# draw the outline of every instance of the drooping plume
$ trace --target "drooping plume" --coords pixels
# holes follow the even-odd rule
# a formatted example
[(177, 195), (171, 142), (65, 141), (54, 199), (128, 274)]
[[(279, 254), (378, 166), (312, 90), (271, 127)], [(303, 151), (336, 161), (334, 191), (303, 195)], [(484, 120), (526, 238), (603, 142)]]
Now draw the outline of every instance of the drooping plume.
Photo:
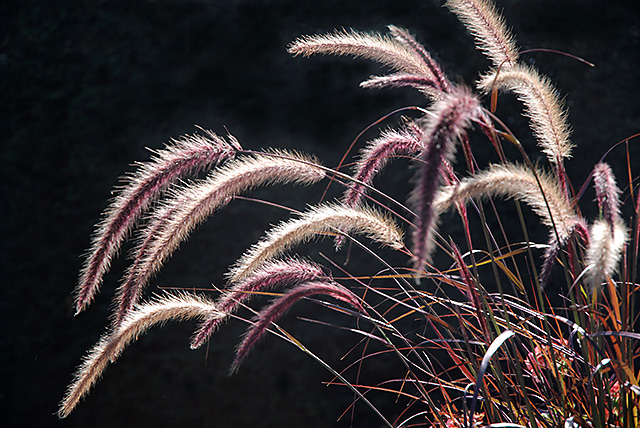
[(354, 178), (358, 182), (351, 182), (343, 197), (344, 205), (351, 206), (355, 206), (360, 203), (366, 191), (365, 185), (370, 185), (375, 175), (382, 170), (391, 157), (398, 156), (412, 156), (420, 152), (424, 148), (422, 129), (416, 124), (401, 130), (387, 130), (378, 138), (370, 142), (362, 151), (359, 159), (356, 164)]
[(597, 291), (605, 280), (613, 275), (617, 270), (627, 238), (627, 229), (620, 216), (620, 203), (619, 196), (620, 192), (610, 167), (607, 163), (601, 162), (594, 167), (593, 176), (594, 186), (598, 203), (602, 216), (602, 220), (598, 220), (590, 227), (590, 239), (586, 254), (586, 281), (592, 291)]
[(544, 287), (549, 280), (552, 266), (559, 251), (567, 242), (570, 236), (575, 233), (582, 238), (583, 242), (588, 243), (589, 239), (585, 220), (577, 214), (557, 181), (541, 170), (534, 172), (522, 166), (510, 164), (492, 165), (486, 170), (465, 179), (455, 185), (444, 187), (438, 192), (434, 202), (437, 211), (441, 212), (449, 208), (455, 203), (463, 203), (472, 198), (495, 197), (512, 198), (526, 203), (541, 219), (543, 224), (549, 228), (549, 235), (548, 246), (545, 252), (540, 278), (540, 286)]
[(352, 233), (358, 233), (363, 234), (375, 241), (395, 249), (403, 249), (402, 234), (394, 222), (374, 210), (363, 207), (347, 207), (339, 205), (321, 205), (310, 209), (296, 219), (281, 223), (269, 231), (263, 239), (249, 249), (237, 262), (229, 274), (229, 282), (236, 283), (245, 279), (264, 263), (299, 243), (307, 241), (321, 234)]
[(201, 324), (195, 334), (191, 344), (191, 349), (196, 349), (209, 339), (218, 326), (242, 304), (252, 297), (253, 293), (257, 291), (264, 292), (289, 287), (306, 282), (314, 281), (329, 282), (331, 278), (319, 265), (306, 261), (294, 259), (285, 259), (267, 262), (246, 279), (235, 284), (230, 290), (226, 291), (215, 303), (216, 307), (224, 316), (214, 313)]
[(553, 232), (554, 227), (561, 242), (566, 242), (576, 226), (582, 220), (576, 213), (559, 186), (556, 180), (543, 171), (538, 171), (534, 174), (529, 168), (512, 164), (502, 164), (500, 165), (491, 165), (488, 169), (470, 177), (464, 178), (459, 184), (442, 188), (437, 194), (434, 204), (438, 211), (443, 211), (450, 208), (454, 202), (465, 202), (471, 198), (492, 197), (500, 197), (511, 198), (524, 202), (542, 219), (543, 224)]
[(112, 259), (138, 219), (163, 190), (177, 180), (190, 174), (195, 174), (232, 157), (241, 147), (235, 138), (229, 136), (228, 141), (208, 131), (206, 136), (194, 135), (175, 140), (163, 150), (155, 151), (155, 156), (150, 162), (138, 164), (138, 169), (133, 175), (124, 177), (126, 184), (104, 212), (103, 219), (98, 225), (88, 255), (81, 272), (76, 292), (76, 311), (80, 312), (88, 305), (99, 288), (104, 275), (108, 270)]
[(433, 201), (440, 182), (445, 161), (451, 161), (454, 154), (457, 140), (464, 134), (466, 129), (470, 124), (480, 113), (480, 104), (476, 97), (464, 88), (457, 88), (441, 100), (436, 102), (431, 108), (432, 116), (428, 117), (424, 135), (424, 149), (419, 159), (418, 169), (415, 180), (415, 185), (411, 198), (415, 207), (416, 219), (416, 228), (413, 235), (414, 268), (418, 272), (423, 269), (425, 263), (429, 260), (433, 242), (433, 231), (436, 226), (436, 220)]
[(497, 71), (493, 71), (483, 77), (478, 84), (478, 88), (486, 92), (496, 89), (515, 93), (525, 106), (526, 115), (530, 120), (530, 126), (537, 140), (539, 146), (554, 166), (562, 168), (563, 160), (570, 157), (573, 146), (570, 140), (571, 129), (567, 121), (567, 113), (558, 97), (557, 92), (551, 83), (545, 78), (541, 76), (531, 67), (518, 64), (511, 67), (503, 68)]
[(445, 4), (450, 10), (456, 14), (476, 40), (476, 45), (493, 63), (495, 67), (512, 66), (516, 64), (519, 55), (514, 38), (508, 29), (502, 16), (498, 14), (493, 4), (487, 0), (450, 0)]
[(397, 71), (428, 77), (432, 80), (438, 80), (419, 53), (394, 38), (380, 34), (351, 31), (338, 31), (332, 34), (326, 34), (301, 37), (289, 45), (288, 52), (294, 55), (310, 56), (316, 54), (346, 55), (368, 59), (385, 65)]
[(364, 312), (360, 298), (348, 289), (336, 283), (316, 282), (309, 282), (300, 285), (290, 290), (262, 310), (242, 341), (237, 350), (235, 359), (230, 370), (232, 373), (236, 371), (251, 349), (259, 340), (263, 335), (270, 324), (276, 321), (296, 302), (308, 296), (321, 294), (329, 296), (345, 302), (361, 312)]
[(620, 201), (619, 197), (620, 191), (617, 185), (613, 174), (609, 165), (603, 162), (599, 162), (594, 168), (593, 173), (594, 186), (599, 208), (603, 217), (612, 228), (615, 228), (620, 218)]
[(613, 227), (605, 220), (597, 220), (590, 228), (590, 242), (587, 248), (586, 255), (586, 268), (585, 279), (592, 292), (596, 292), (601, 288), (603, 283), (617, 271), (624, 247), (627, 241), (627, 228), (619, 218)]
[(209, 174), (205, 180), (173, 189), (173, 198), (167, 201), (155, 211), (135, 251), (134, 261), (127, 271), (117, 295), (118, 305), (115, 322), (119, 323), (141, 296), (142, 290), (150, 278), (187, 237), (192, 230), (216, 211), (227, 204), (233, 196), (259, 186), (277, 182), (286, 183), (312, 184), (324, 178), (325, 172), (314, 159), (297, 154), (281, 151), (275, 151), (270, 153), (245, 157), (233, 161)]
[(135, 340), (152, 326), (164, 323), (169, 320), (179, 321), (197, 318), (203, 319), (208, 316), (218, 313), (213, 303), (203, 298), (184, 293), (177, 295), (167, 294), (151, 302), (136, 307), (114, 331), (104, 335), (92, 349), (78, 368), (73, 380), (59, 408), (58, 415), (62, 419), (68, 416), (78, 403), (82, 397), (86, 395), (91, 388), (101, 376), (109, 362), (113, 362), (117, 359), (128, 344)]
[(301, 37), (292, 43), (288, 50), (290, 54), (309, 56), (315, 54), (349, 55), (349, 56), (365, 58), (387, 66), (398, 73), (385, 76), (374, 77), (362, 83), (363, 87), (410, 86), (417, 88), (431, 98), (438, 99), (453, 87), (439, 66), (424, 48), (413, 37), (408, 31), (394, 26), (388, 26), (393, 37), (372, 33), (367, 33), (352, 31), (345, 31), (328, 34)]

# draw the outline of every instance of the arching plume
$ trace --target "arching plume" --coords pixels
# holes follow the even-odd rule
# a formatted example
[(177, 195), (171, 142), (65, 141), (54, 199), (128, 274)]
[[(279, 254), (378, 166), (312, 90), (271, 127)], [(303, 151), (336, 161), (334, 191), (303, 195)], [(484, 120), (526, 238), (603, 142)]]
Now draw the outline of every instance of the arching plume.
[(115, 322), (120, 322), (133, 305), (138, 301), (143, 288), (154, 273), (158, 271), (164, 261), (171, 255), (194, 228), (230, 201), (232, 197), (255, 187), (277, 182), (282, 183), (294, 182), (301, 184), (312, 184), (324, 178), (325, 172), (314, 159), (297, 154), (280, 151), (265, 154), (245, 157), (238, 159), (211, 173), (206, 180), (179, 187), (173, 191), (173, 198), (166, 202), (155, 211), (136, 249), (133, 263), (127, 271), (117, 295), (118, 305)]
[(231, 158), (241, 148), (235, 137), (229, 136), (228, 141), (207, 130), (207, 136), (194, 135), (175, 140), (164, 149), (155, 152), (155, 157), (149, 162), (138, 164), (138, 169), (134, 174), (124, 177), (126, 184), (103, 213), (103, 219), (98, 225), (88, 255), (81, 272), (76, 292), (76, 311), (81, 312), (91, 301), (97, 291), (114, 255), (118, 252), (120, 246), (144, 211), (146, 211), (153, 200), (172, 183), (181, 178), (205, 170), (218, 163)]
[(542, 171), (533, 172), (522, 166), (511, 164), (504, 164), (500, 165), (491, 165), (488, 169), (470, 177), (464, 178), (458, 185), (443, 187), (435, 198), (434, 204), (439, 212), (450, 208), (454, 202), (463, 202), (472, 198), (491, 197), (499, 197), (512, 198), (526, 203), (541, 219), (544, 225), (553, 231), (555, 229), (561, 241), (565, 242), (571, 234), (577, 223), (582, 221), (575, 211), (558, 185), (557, 181)]
[(433, 231), (436, 225), (436, 218), (434, 214), (433, 200), (441, 180), (444, 162), (451, 161), (455, 151), (456, 143), (461, 136), (465, 134), (465, 130), (480, 113), (480, 104), (476, 97), (465, 88), (456, 88), (442, 100), (435, 102), (431, 109), (432, 116), (428, 116), (423, 137), (423, 143), (424, 149), (420, 155), (418, 168), (415, 179), (415, 186), (411, 196), (412, 201), (415, 207), (416, 219), (416, 228), (413, 235), (414, 268), (418, 272), (423, 269), (424, 264), (429, 260), (433, 243)]
[(213, 313), (200, 325), (191, 342), (191, 348), (196, 349), (209, 339), (218, 326), (242, 304), (252, 297), (253, 293), (257, 291), (263, 292), (288, 287), (306, 282), (314, 281), (329, 282), (331, 278), (319, 265), (306, 261), (294, 259), (287, 259), (283, 260), (274, 260), (266, 263), (245, 279), (235, 284), (231, 289), (226, 291), (215, 303), (217, 310), (225, 315), (220, 317), (219, 313)]
[(324, 54), (345, 55), (364, 58), (380, 63), (398, 72), (390, 75), (373, 77), (361, 84), (365, 87), (408, 86), (417, 88), (430, 98), (438, 99), (450, 91), (452, 85), (440, 67), (425, 49), (415, 39), (408, 31), (394, 26), (389, 26), (392, 37), (377, 34), (352, 31), (345, 31), (328, 34), (302, 37), (292, 43), (288, 50), (290, 54), (309, 56), (315, 54)]
[(231, 367), (230, 372), (235, 372), (246, 356), (251, 349), (263, 335), (270, 324), (276, 321), (296, 302), (305, 297), (321, 294), (329, 296), (345, 302), (360, 311), (364, 311), (359, 297), (346, 288), (336, 283), (314, 282), (309, 282), (300, 285), (290, 290), (280, 297), (275, 300), (268, 306), (262, 310), (238, 347), (235, 359)]
[(70, 386), (59, 408), (58, 416), (64, 418), (68, 416), (78, 403), (82, 397), (86, 395), (91, 388), (101, 376), (109, 362), (113, 362), (117, 359), (128, 344), (135, 340), (152, 326), (164, 323), (169, 320), (179, 321), (197, 318), (203, 319), (208, 316), (218, 313), (213, 303), (204, 298), (184, 293), (179, 295), (166, 294), (149, 303), (138, 306), (123, 321), (115, 330), (104, 335), (88, 354), (74, 376), (74, 380)]
[(391, 157), (404, 155), (409, 156), (416, 155), (424, 148), (422, 138), (422, 129), (416, 124), (400, 130), (387, 130), (378, 138), (370, 142), (362, 151), (359, 159), (356, 163), (354, 177), (358, 182), (351, 182), (343, 197), (344, 205), (351, 206), (355, 206), (360, 203), (366, 191), (365, 185), (370, 185), (375, 175), (382, 170)]
[(570, 157), (573, 146), (570, 140), (571, 131), (567, 119), (567, 115), (554, 87), (547, 79), (539, 75), (534, 68), (518, 64), (511, 67), (507, 67), (493, 71), (482, 77), (478, 84), (479, 89), (489, 93), (493, 89), (506, 91), (515, 93), (525, 106), (526, 115), (530, 120), (530, 125), (539, 146), (554, 166), (562, 168), (563, 160)]
[(424, 58), (414, 50), (394, 38), (384, 35), (351, 31), (337, 31), (332, 34), (326, 34), (301, 37), (289, 45), (288, 52), (294, 55), (310, 56), (316, 54), (323, 54), (344, 55), (368, 59), (383, 64), (397, 71), (401, 71), (410, 74), (423, 76), (435, 81), (437, 77), (433, 75), (429, 65), (425, 63)]
[(508, 29), (502, 16), (498, 14), (492, 2), (485, 0), (450, 0), (445, 4), (450, 10), (456, 14), (471, 34), (475, 37), (476, 45), (493, 63), (495, 67), (500, 67), (505, 65), (512, 66), (517, 62), (519, 54), (515, 42), (514, 38)]
[(347, 207), (339, 205), (322, 205), (310, 209), (296, 219), (281, 223), (269, 231), (264, 238), (245, 253), (238, 261), (228, 275), (230, 282), (236, 283), (244, 279), (265, 262), (295, 245), (313, 238), (320, 234), (333, 233), (358, 233), (367, 235), (370, 239), (395, 249), (403, 248), (402, 233), (391, 220), (371, 209), (362, 207)]

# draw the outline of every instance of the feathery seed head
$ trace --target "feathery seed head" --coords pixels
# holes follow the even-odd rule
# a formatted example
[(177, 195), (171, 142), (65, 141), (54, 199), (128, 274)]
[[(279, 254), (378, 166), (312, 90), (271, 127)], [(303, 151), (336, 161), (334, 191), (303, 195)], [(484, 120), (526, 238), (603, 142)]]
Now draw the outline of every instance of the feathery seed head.
[(354, 178), (359, 181), (351, 183), (345, 193), (343, 199), (346, 206), (355, 206), (359, 204), (366, 192), (366, 185), (370, 185), (374, 177), (386, 164), (390, 157), (404, 155), (414, 155), (423, 149), (423, 141), (420, 140), (421, 135), (415, 132), (416, 127), (408, 127), (401, 130), (388, 130), (382, 133), (381, 137), (372, 141), (363, 149), (357, 162), (355, 168)]
[(627, 238), (627, 229), (623, 222), (619, 220), (615, 223), (613, 227), (605, 220), (598, 220), (590, 227), (590, 239), (586, 254), (586, 260), (587, 270), (585, 278), (592, 292), (597, 291), (601, 288), (603, 282), (613, 275), (617, 270)]
[(314, 159), (293, 152), (274, 151), (263, 154), (239, 158), (218, 169), (211, 172), (205, 180), (185, 184), (172, 189), (173, 197), (164, 203), (155, 211), (143, 233), (140, 244), (136, 247), (134, 261), (119, 292), (119, 305), (116, 321), (120, 321), (140, 297), (143, 288), (149, 279), (188, 236), (191, 231), (219, 209), (226, 205), (234, 196), (264, 184), (294, 182), (302, 184), (312, 184), (325, 177), (325, 172)]
[(478, 83), (478, 88), (486, 92), (496, 89), (515, 93), (525, 106), (527, 116), (530, 120), (530, 126), (533, 131), (539, 146), (553, 165), (559, 166), (565, 159), (570, 157), (573, 146), (570, 140), (571, 129), (567, 120), (567, 113), (557, 94), (556, 90), (548, 79), (542, 76), (533, 68), (519, 64), (512, 67), (497, 69), (482, 77)]
[(361, 299), (348, 289), (336, 283), (318, 282), (307, 282), (297, 286), (276, 299), (268, 306), (262, 310), (238, 347), (235, 359), (231, 367), (230, 372), (232, 373), (236, 371), (249, 352), (265, 333), (269, 325), (279, 319), (296, 302), (308, 296), (321, 294), (329, 296), (345, 302), (361, 312), (364, 312)]
[(174, 140), (162, 150), (154, 151), (155, 156), (150, 162), (138, 163), (136, 174), (125, 176), (126, 184), (103, 213), (103, 219), (98, 225), (88, 255), (81, 272), (76, 292), (76, 309), (78, 313), (88, 305), (99, 288), (102, 278), (109, 268), (112, 259), (131, 230), (140, 217), (160, 194), (175, 181), (190, 174), (205, 170), (216, 164), (231, 158), (240, 147), (236, 139), (230, 136), (228, 141), (209, 131), (205, 131), (207, 136), (196, 135), (186, 136), (178, 140)]
[(455, 144), (481, 112), (479, 100), (468, 89), (459, 87), (454, 89), (441, 100), (434, 103), (431, 109), (433, 115), (426, 119), (426, 126), (423, 135), (423, 144), (424, 148), (420, 157), (420, 164), (416, 176), (414, 189), (411, 198), (415, 206), (416, 217), (416, 228), (413, 235), (414, 268), (418, 271), (422, 269), (424, 264), (429, 260), (433, 245), (433, 233), (437, 223), (433, 205), (433, 201), (442, 176), (442, 171), (446, 161), (451, 161), (455, 152)]
[(101, 376), (109, 362), (114, 362), (129, 343), (136, 340), (142, 334), (151, 327), (172, 320), (180, 321), (189, 319), (202, 318), (219, 313), (213, 303), (204, 298), (185, 293), (175, 294), (167, 293), (161, 297), (157, 297), (151, 302), (137, 306), (115, 330), (104, 335), (92, 349), (78, 368), (71, 384), (59, 408), (58, 415), (61, 419), (67, 417), (76, 406), (81, 398), (85, 396)]
[(450, 0), (445, 4), (452, 12), (456, 14), (471, 34), (475, 37), (476, 45), (493, 63), (495, 67), (512, 66), (516, 64), (519, 55), (514, 38), (508, 29), (503, 18), (496, 10), (493, 4), (487, 0)]
[(614, 228), (620, 217), (620, 202), (619, 197), (620, 191), (616, 184), (615, 178), (609, 165), (603, 162), (599, 162), (594, 168), (593, 173), (594, 186), (599, 207), (604, 219)]
[(336, 33), (301, 37), (289, 45), (288, 52), (296, 56), (300, 55), (309, 56), (317, 54), (347, 55), (371, 60), (387, 66), (394, 70), (413, 75), (421, 76), (429, 80), (440, 82), (439, 78), (433, 74), (429, 64), (425, 63), (423, 55), (415, 50), (415, 46), (408, 46), (404, 42), (391, 37), (373, 33), (366, 33), (354, 31), (337, 31)]
[(398, 227), (388, 218), (371, 209), (362, 207), (347, 207), (340, 205), (321, 205), (312, 208), (304, 213), (297, 219), (281, 223), (269, 231), (263, 239), (249, 249), (238, 261), (228, 275), (230, 283), (235, 283), (245, 278), (265, 262), (287, 250), (296, 244), (307, 241), (319, 235), (329, 233), (349, 233), (353, 232), (364, 234), (373, 240), (395, 249), (403, 249), (402, 233)]
[(218, 326), (244, 302), (251, 298), (255, 291), (268, 291), (291, 286), (311, 281), (331, 282), (331, 278), (320, 266), (314, 263), (293, 258), (283, 259), (267, 262), (244, 280), (237, 283), (229, 290), (224, 293), (215, 303), (217, 308), (224, 316), (213, 314), (202, 323), (196, 332), (191, 343), (191, 348), (196, 349), (209, 339)]
[(486, 170), (464, 179), (459, 183), (442, 188), (433, 200), (436, 211), (440, 212), (449, 208), (455, 203), (463, 203), (472, 198), (481, 197), (500, 197), (511, 198), (524, 202), (542, 219), (542, 223), (550, 229), (549, 245), (545, 253), (540, 278), (540, 286), (544, 287), (549, 281), (553, 264), (560, 249), (575, 231), (584, 242), (589, 240), (584, 228), (584, 220), (577, 214), (556, 180), (542, 171), (534, 172), (527, 168), (518, 165), (508, 164), (491, 166)]
[(537, 215), (541, 217), (544, 224), (551, 229), (555, 227), (561, 242), (565, 243), (580, 219), (555, 180), (543, 171), (534, 172), (522, 166), (511, 164), (491, 165), (488, 169), (470, 177), (463, 179), (459, 184), (442, 188), (435, 198), (434, 205), (439, 212), (447, 209), (455, 202), (463, 202), (475, 197), (500, 197), (513, 198), (525, 202)]

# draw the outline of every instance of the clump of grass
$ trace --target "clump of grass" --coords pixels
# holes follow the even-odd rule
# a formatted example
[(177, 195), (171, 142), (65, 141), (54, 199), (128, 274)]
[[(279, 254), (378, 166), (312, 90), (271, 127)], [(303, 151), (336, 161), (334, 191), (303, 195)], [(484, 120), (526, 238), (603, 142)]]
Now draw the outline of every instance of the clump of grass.
[[(492, 61), (492, 69), (480, 76), (477, 93), (461, 84), (453, 84), (430, 55), (408, 31), (390, 25), (388, 35), (345, 31), (299, 38), (288, 47), (293, 55), (335, 54), (370, 59), (390, 68), (392, 73), (366, 79), (363, 88), (414, 87), (426, 97), (419, 117), (405, 119), (398, 129), (388, 129), (363, 149), (351, 175), (322, 166), (312, 157), (281, 151), (252, 152), (241, 148), (233, 137), (185, 137), (143, 165), (105, 212), (76, 291), (78, 311), (88, 306), (121, 243), (136, 223), (142, 232), (129, 269), (117, 294), (113, 322), (79, 368), (58, 414), (66, 418), (124, 347), (151, 326), (171, 320), (200, 319), (191, 347), (196, 349), (255, 294), (271, 294), (275, 299), (256, 313), (231, 365), (233, 373), (268, 330), (277, 333), (316, 360), (335, 377), (330, 383), (352, 389), (355, 404), (364, 403), (389, 427), (422, 425), (448, 427), (633, 427), (639, 423), (639, 398), (637, 274), (640, 220), (637, 179), (631, 175), (622, 191), (604, 160), (593, 167), (592, 179), (600, 217), (591, 219), (582, 216), (579, 198), (563, 164), (570, 161), (572, 147), (567, 112), (550, 80), (519, 61), (519, 49), (502, 18), (489, 0), (450, 0), (447, 4), (475, 37), (477, 47)], [(270, 183), (312, 184), (327, 178), (345, 186), (341, 201), (317, 205), (274, 227), (231, 266), (217, 300), (186, 292), (144, 300), (143, 287), (191, 231), (238, 195)], [(324, 361), (275, 323), (300, 299), (310, 299), (327, 308), (355, 318), (354, 347), (345, 350), (354, 360), (341, 370)], [(522, 103), (540, 151), (547, 156), (548, 167), (532, 165), (529, 152), (494, 113), (499, 91), (513, 92)], [(370, 275), (357, 277), (331, 258), (311, 251), (307, 258), (286, 256), (297, 244), (326, 236), (335, 239), (338, 250), (346, 244), (370, 258)], [(377, 190), (373, 181), (391, 157), (409, 157), (415, 166), (414, 188), (408, 206)], [(367, 386), (359, 377), (370, 361), (390, 356), (396, 359), (385, 380)], [(474, 146), (484, 140), (496, 149), (500, 163), (480, 166), (473, 156)], [(386, 398), (404, 405), (393, 420), (380, 411), (379, 401)], [(397, 251), (413, 264), (404, 270), (386, 263), (386, 251)], [(515, 222), (503, 217), (498, 199), (513, 200), (517, 214)], [(540, 243), (531, 232), (532, 221), (543, 225), (549, 233)], [(467, 171), (453, 169), (458, 146), (462, 148)], [(521, 157), (507, 161), (502, 145), (516, 145)], [(206, 180), (175, 182), (201, 170), (210, 170)], [(462, 223), (461, 240), (446, 235), (451, 223)], [(412, 232), (411, 248), (403, 243), (404, 230)], [(490, 109), (482, 105), (481, 93), (490, 95)], [(161, 199), (147, 218), (142, 216), (156, 199)], [(444, 213), (455, 207), (456, 220)], [(511, 242), (514, 233), (524, 238)], [(626, 170), (633, 171), (631, 158)]]

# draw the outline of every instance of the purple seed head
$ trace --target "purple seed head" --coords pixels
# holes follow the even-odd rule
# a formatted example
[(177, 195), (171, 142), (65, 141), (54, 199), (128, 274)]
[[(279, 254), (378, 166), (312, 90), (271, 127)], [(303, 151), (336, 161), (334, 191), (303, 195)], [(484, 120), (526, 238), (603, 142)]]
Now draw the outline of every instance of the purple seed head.
[(455, 143), (464, 134), (466, 129), (478, 115), (480, 111), (480, 105), (478, 100), (470, 91), (460, 88), (456, 88), (441, 101), (435, 103), (432, 108), (433, 117), (429, 117), (424, 134), (424, 149), (420, 157), (420, 164), (416, 176), (412, 199), (415, 205), (416, 219), (416, 228), (414, 232), (414, 266), (417, 271), (421, 270), (425, 263), (429, 259), (432, 246), (433, 229), (436, 223), (432, 202), (438, 188), (446, 162), (451, 160), (455, 152)]
[(103, 214), (103, 220), (99, 223), (87, 258), (82, 269), (76, 291), (76, 309), (79, 313), (89, 304), (101, 284), (103, 275), (109, 270), (110, 263), (131, 230), (140, 217), (168, 186), (181, 178), (207, 169), (234, 156), (239, 144), (233, 137), (229, 137), (231, 143), (207, 130), (207, 136), (194, 135), (175, 140), (164, 149), (154, 152), (155, 156), (150, 162), (139, 163), (137, 171), (129, 176), (125, 176), (126, 184)]
[(330, 282), (308, 282), (291, 289), (281, 296), (276, 299), (269, 305), (260, 312), (253, 325), (248, 331), (237, 350), (235, 359), (231, 367), (231, 373), (235, 372), (239, 366), (253, 347), (263, 336), (270, 324), (278, 320), (296, 302), (308, 296), (320, 294), (326, 295), (337, 299), (347, 303), (359, 311), (364, 312), (360, 298), (346, 288), (336, 283)]
[(601, 161), (594, 167), (593, 174), (594, 186), (599, 207), (603, 217), (608, 222), (612, 229), (619, 219), (620, 215), (620, 204), (619, 195), (620, 191), (616, 184), (613, 174), (609, 165)]
[(331, 281), (331, 277), (323, 271), (322, 267), (311, 262), (294, 259), (269, 261), (249, 277), (235, 285), (218, 299), (215, 304), (217, 309), (227, 315), (223, 317), (213, 314), (200, 325), (191, 342), (191, 348), (196, 349), (209, 339), (223, 321), (234, 312), (245, 302), (251, 298), (254, 292), (280, 289), (311, 281)]

